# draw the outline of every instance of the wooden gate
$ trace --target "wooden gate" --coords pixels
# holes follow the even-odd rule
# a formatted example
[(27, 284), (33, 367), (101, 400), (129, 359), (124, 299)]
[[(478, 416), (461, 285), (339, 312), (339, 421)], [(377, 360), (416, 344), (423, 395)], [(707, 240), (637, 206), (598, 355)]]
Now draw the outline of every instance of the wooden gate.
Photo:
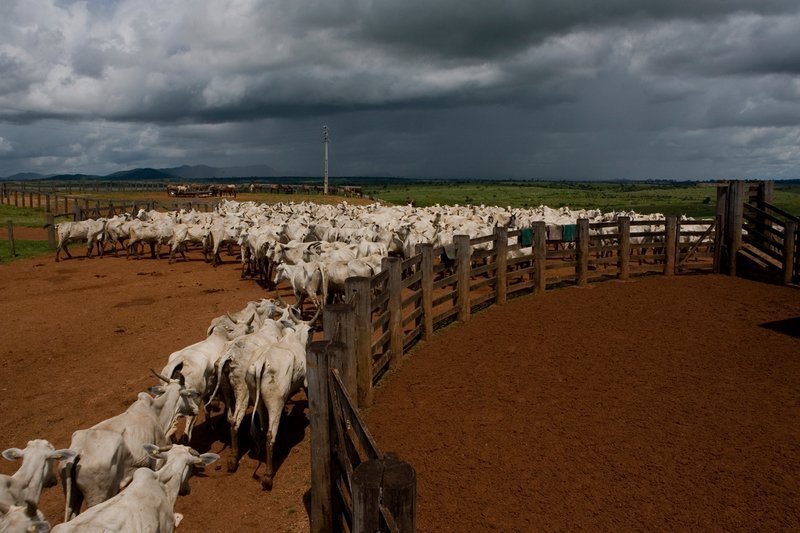
[(720, 233), (724, 236), (719, 252), (723, 271), (731, 275), (753, 275), (767, 280), (785, 284), (800, 283), (800, 254), (797, 231), (800, 218), (772, 205), (774, 181), (749, 182), (731, 181), (718, 187), (718, 199), (717, 212), (720, 219)]

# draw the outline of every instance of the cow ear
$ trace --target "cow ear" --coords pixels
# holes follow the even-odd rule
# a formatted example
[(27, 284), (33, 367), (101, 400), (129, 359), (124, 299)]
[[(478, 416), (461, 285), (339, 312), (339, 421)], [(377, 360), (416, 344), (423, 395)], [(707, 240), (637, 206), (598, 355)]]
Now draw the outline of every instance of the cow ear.
[(157, 458), (162, 458), (161, 452), (159, 447), (153, 444), (144, 444), (143, 447), (149, 456)]
[(205, 453), (197, 457), (204, 467), (205, 466), (209, 465), (218, 460), (221, 457), (217, 454), (209, 452), (210, 453)]
[(11, 461), (22, 458), (24, 455), (24, 451), (17, 448), (10, 448), (2, 452), (2, 456), (7, 460)]
[(61, 449), (50, 453), (49, 458), (53, 460), (65, 461), (69, 461), (75, 458), (79, 454), (71, 449)]

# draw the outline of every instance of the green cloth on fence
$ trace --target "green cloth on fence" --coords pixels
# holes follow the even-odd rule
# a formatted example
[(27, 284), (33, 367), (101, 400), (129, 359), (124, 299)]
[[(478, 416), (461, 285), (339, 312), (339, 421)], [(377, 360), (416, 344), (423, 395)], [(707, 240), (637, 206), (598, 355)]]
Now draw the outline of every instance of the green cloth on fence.
[(577, 224), (563, 224), (562, 239), (565, 242), (575, 242), (577, 235)]
[(528, 247), (533, 245), (533, 228), (522, 228), (520, 235), (520, 247)]

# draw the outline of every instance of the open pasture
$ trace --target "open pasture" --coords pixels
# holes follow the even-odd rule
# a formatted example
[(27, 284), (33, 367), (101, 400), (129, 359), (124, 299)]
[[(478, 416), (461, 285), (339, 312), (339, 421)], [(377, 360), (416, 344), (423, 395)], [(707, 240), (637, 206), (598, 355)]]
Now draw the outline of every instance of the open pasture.
[[(479, 204), (519, 207), (533, 207), (543, 204), (554, 208), (567, 206), (574, 209), (633, 210), (642, 213), (660, 212), (664, 214), (700, 217), (713, 216), (716, 202), (716, 188), (695, 183), (647, 182), (604, 183), (600, 182), (478, 181), (473, 180), (449, 181), (419, 181), (409, 180), (404, 183), (391, 183), (364, 186), (364, 193), (391, 203), (403, 204), (413, 201), (421, 207), (437, 204)], [(800, 212), (800, 185), (784, 186), (776, 181), (774, 204), (790, 212)]]

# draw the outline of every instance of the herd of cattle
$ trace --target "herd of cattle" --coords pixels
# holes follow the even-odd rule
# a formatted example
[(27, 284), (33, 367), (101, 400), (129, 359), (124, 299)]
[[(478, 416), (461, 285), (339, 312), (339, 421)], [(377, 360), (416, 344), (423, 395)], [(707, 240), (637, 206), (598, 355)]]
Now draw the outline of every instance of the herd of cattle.
[(172, 532), (183, 517), (172, 510), (177, 497), (189, 493), (189, 480), (195, 469), (212, 463), (220, 457), (213, 453), (200, 454), (190, 447), (172, 443), (180, 418), (185, 418), (185, 439), (190, 442), (195, 419), (219, 392), (224, 399), (232, 442), (228, 471), (235, 471), (239, 463), (238, 431), (247, 410), (252, 405), (251, 431), (255, 445), (259, 424), (265, 427), (266, 472), (261, 485), (270, 490), (274, 478), (273, 448), (285, 403), (306, 381), (306, 350), (317, 315), (310, 321), (299, 320), (291, 307), (269, 299), (250, 302), (239, 313), (223, 315), (212, 320), (204, 339), (171, 354), (161, 372), (152, 372), (163, 383), (150, 388), (150, 394), (142, 392), (124, 412), (88, 428), (75, 431), (68, 449), (55, 450), (46, 439), (31, 440), (25, 449), (10, 448), (2, 453), (9, 460), (23, 459), (20, 467), (12, 476), (0, 475), (0, 532), (49, 532), (49, 524), (37, 507), (41, 490), (57, 484), (52, 465), (57, 462), (65, 497), (64, 522), (54, 527), (53, 532), (91, 531)]
[[(190, 245), (200, 246), (206, 260), (216, 265), (221, 261), (219, 250), (239, 246), (243, 276), (256, 276), (266, 285), (274, 287), (284, 280), (288, 282), (300, 304), (307, 298), (318, 307), (342, 290), (346, 278), (353, 276), (371, 276), (379, 273), (382, 258), (391, 255), (407, 258), (415, 254), (416, 244), (429, 243), (442, 247), (452, 258), (454, 234), (466, 234), (474, 238), (491, 234), (495, 226), (505, 226), (511, 229), (531, 227), (533, 221), (545, 221), (549, 244), (566, 241), (564, 228), (575, 224), (578, 218), (586, 218), (593, 222), (611, 222), (623, 215), (637, 221), (650, 221), (652, 225), (637, 225), (631, 228), (633, 247), (653, 237), (636, 237), (637, 233), (645, 234), (663, 229), (663, 214), (644, 215), (633, 212), (602, 212), (595, 210), (552, 209), (545, 206), (526, 209), (477, 206), (436, 206), (423, 208), (374, 204), (363, 206), (346, 204), (326, 205), (306, 202), (269, 204), (223, 200), (214, 212), (180, 211), (164, 212), (140, 210), (136, 215), (125, 214), (103, 219), (60, 223), (58, 227), (57, 262), (62, 251), (71, 257), (67, 244), (78, 239), (87, 242), (87, 257), (96, 249), (99, 255), (126, 250), (128, 257), (140, 258), (144, 244), (149, 245), (151, 257), (161, 258), (163, 246), (168, 247), (170, 263)], [(522, 242), (509, 253), (516, 255), (531, 253), (531, 242)], [(682, 229), (698, 231), (706, 227), (691, 227), (684, 220)], [(592, 231), (613, 233), (615, 228), (600, 228)]]
[[(239, 461), (238, 431), (250, 406), (254, 441), (260, 425), (264, 429), (266, 471), (261, 484), (267, 490), (273, 485), (273, 448), (285, 403), (304, 383), (306, 372), (305, 356), (314, 323), (325, 303), (343, 290), (345, 279), (352, 276), (372, 276), (380, 271), (382, 258), (391, 255), (407, 258), (415, 254), (417, 244), (432, 243), (451, 255), (454, 234), (467, 234), (474, 238), (492, 233), (494, 227), (527, 228), (535, 221), (546, 221), (550, 241), (558, 241), (564, 227), (582, 217), (595, 221), (612, 221), (622, 215), (663, 227), (663, 216), (547, 208), (519, 209), (476, 206), (437, 206), (426, 208), (404, 206), (292, 203), (270, 205), (223, 200), (213, 213), (140, 211), (133, 215), (58, 224), (57, 262), (62, 251), (71, 257), (67, 244), (78, 240), (87, 242), (87, 256), (127, 250), (127, 257), (140, 257), (143, 244), (148, 244), (153, 258), (161, 257), (162, 246), (168, 246), (170, 263), (192, 243), (200, 246), (207, 261), (218, 264), (222, 247), (238, 246), (244, 275), (256, 276), (272, 287), (287, 279), (296, 297), (296, 305), (267, 299), (250, 302), (242, 311), (213, 319), (204, 339), (172, 354), (161, 372), (153, 372), (162, 383), (140, 396), (124, 413), (74, 433), (69, 449), (56, 450), (45, 440), (32, 440), (24, 450), (13, 448), (2, 453), (6, 459), (23, 459), (20, 469), (11, 476), (0, 476), (0, 531), (48, 531), (48, 524), (36, 507), (43, 488), (57, 483), (51, 466), (57, 462), (66, 499), (64, 519), (53, 531), (94, 530), (171, 531), (181, 519), (172, 509), (177, 496), (189, 492), (188, 480), (194, 469), (219, 459), (215, 453), (200, 454), (187, 446), (172, 444), (179, 418), (185, 418), (185, 436), (190, 443), (196, 418), (218, 395), (224, 403), (231, 434), (232, 448), (227, 470), (235, 471)], [(317, 308), (312, 320), (302, 321), (302, 304), (307, 297)], [(648, 226), (635, 226), (640, 231), (651, 231)], [(511, 250), (515, 255), (531, 251)]]

